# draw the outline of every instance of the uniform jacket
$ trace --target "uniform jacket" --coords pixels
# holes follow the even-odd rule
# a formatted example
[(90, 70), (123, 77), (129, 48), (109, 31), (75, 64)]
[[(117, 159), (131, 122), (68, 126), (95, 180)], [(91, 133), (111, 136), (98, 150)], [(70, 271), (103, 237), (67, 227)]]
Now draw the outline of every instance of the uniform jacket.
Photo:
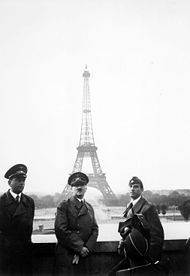
[(131, 219), (134, 214), (143, 214), (148, 226), (149, 226), (150, 236), (150, 244), (149, 255), (153, 261), (159, 260), (161, 256), (161, 254), (164, 238), (164, 232), (157, 212), (155, 207), (144, 198), (142, 196), (139, 201), (133, 206), (133, 211), (132, 209), (128, 210), (128, 207), (125, 212), (126, 222)]
[[(30, 259), (29, 255), (31, 254), (31, 236), (33, 227), (34, 209), (34, 203), (33, 199), (26, 195), (22, 193), (19, 205), (15, 200), (9, 191), (0, 196), (0, 275), (30, 275)], [(27, 273), (23, 272), (27, 270)]]
[(1, 238), (5, 238), (9, 240), (26, 242), (31, 241), (31, 236), (33, 227), (34, 209), (34, 203), (33, 199), (28, 196), (24, 194), (21, 195), (21, 199), (19, 204), (16, 203), (14, 198), (12, 196), (9, 191), (5, 193), (0, 197), (0, 234)]
[(81, 203), (76, 198), (72, 197), (66, 201), (62, 201), (58, 207), (55, 222), (55, 232), (58, 242), (57, 253), (62, 253), (65, 248), (70, 250), (76, 253), (80, 253), (83, 246), (88, 247), (89, 251), (93, 251), (98, 235), (98, 226), (94, 214), (93, 208), (90, 204), (85, 201), (81, 208)]

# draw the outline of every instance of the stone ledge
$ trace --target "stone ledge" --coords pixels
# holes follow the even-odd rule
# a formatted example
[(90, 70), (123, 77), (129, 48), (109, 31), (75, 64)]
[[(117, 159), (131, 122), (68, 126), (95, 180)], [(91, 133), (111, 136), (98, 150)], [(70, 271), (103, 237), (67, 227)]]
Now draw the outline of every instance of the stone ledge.
[[(180, 251), (185, 250), (187, 240), (183, 239), (184, 240), (165, 240), (164, 243), (163, 247), (163, 251)], [(96, 243), (96, 246), (94, 252), (117, 252), (118, 242), (118, 241), (100, 241)], [(43, 243), (33, 243), (33, 247), (37, 249), (43, 249), (43, 248), (47, 250), (49, 248), (50, 252), (51, 251), (53, 247), (53, 251), (54, 250), (56, 243), (45, 243), (41, 242)]]

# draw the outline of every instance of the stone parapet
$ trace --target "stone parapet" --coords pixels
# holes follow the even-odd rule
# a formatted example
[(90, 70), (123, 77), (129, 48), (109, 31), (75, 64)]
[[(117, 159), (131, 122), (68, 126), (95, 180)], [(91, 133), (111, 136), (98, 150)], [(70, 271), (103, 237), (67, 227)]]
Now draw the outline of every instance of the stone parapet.
[[(89, 275), (87, 276), (92, 276), (96, 275), (101, 276), (106, 276), (111, 267), (118, 263), (121, 258), (117, 253), (118, 241), (110, 241), (102, 242), (97, 242), (95, 252), (85, 259), (81, 258), (80, 262), (86, 262), (89, 269)], [(190, 269), (189, 265), (190, 255), (190, 248), (188, 240), (165, 240), (163, 248), (163, 261), (166, 262), (170, 269), (172, 276), (186, 276), (190, 275)], [(49, 275), (53, 275), (54, 258), (55, 248), (56, 243), (33, 243), (33, 276)]]

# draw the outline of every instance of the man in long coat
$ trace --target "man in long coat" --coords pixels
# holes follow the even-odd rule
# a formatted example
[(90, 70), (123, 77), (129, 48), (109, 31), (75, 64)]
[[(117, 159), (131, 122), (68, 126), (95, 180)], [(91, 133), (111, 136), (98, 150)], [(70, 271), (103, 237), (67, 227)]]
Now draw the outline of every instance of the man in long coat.
[(0, 275), (14, 275), (20, 276), (29, 275), (32, 273), (31, 260), (30, 256), (31, 254), (31, 236), (33, 227), (34, 209), (34, 203), (33, 199), (23, 193), (23, 190), (25, 185), (25, 181), (27, 174), (27, 167), (22, 164), (17, 164), (9, 169), (5, 174), (5, 178), (7, 178), (10, 189), (0, 197)]
[(84, 200), (84, 195), (87, 189), (87, 184), (89, 180), (87, 176), (81, 172), (77, 172), (69, 176), (68, 183), (71, 187), (73, 193), (72, 197), (67, 200), (62, 201), (57, 208), (55, 223), (55, 233), (57, 238), (56, 255), (55, 271), (55, 275), (70, 275), (85, 275), (85, 260), (93, 250), (98, 236), (98, 226), (95, 217), (93, 207), (89, 203)]
[[(131, 199), (124, 213), (125, 221), (119, 224), (119, 231), (122, 237), (125, 237), (121, 241), (119, 250), (125, 246), (126, 255), (122, 261), (111, 270), (109, 276), (114, 275), (119, 270), (130, 268), (133, 268), (142, 264), (142, 268), (140, 268), (143, 272), (140, 274), (139, 269), (133, 271), (133, 275), (143, 275), (145, 269), (143, 269), (143, 265), (152, 264), (156, 264), (160, 262), (161, 256), (162, 248), (164, 240), (164, 232), (157, 212), (155, 206), (146, 200), (142, 195), (144, 189), (142, 181), (137, 177), (133, 177), (129, 182), (129, 191)], [(145, 255), (133, 258), (135, 251), (138, 253), (142, 250), (141, 245), (143, 245), (142, 239), (140, 233), (139, 235), (140, 227), (133, 236), (132, 230), (134, 226), (134, 218), (138, 217), (138, 219), (142, 224), (141, 226), (143, 235), (144, 235), (143, 239), (146, 238), (149, 246), (147, 247), (148, 251)], [(134, 238), (137, 242), (136, 247), (129, 244), (125, 244), (125, 238), (130, 234), (130, 241)], [(134, 246), (134, 240), (133, 243)], [(134, 252), (131, 251), (134, 250)]]

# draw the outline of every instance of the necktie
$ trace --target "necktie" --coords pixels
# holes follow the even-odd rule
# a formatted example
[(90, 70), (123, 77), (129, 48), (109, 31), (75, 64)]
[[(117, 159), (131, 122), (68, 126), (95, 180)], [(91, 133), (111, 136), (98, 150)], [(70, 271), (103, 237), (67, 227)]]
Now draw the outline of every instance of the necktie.
[(15, 200), (16, 200), (17, 203), (21, 202), (20, 201), (19, 195), (17, 195)]
[(80, 204), (81, 204), (80, 207), (81, 209), (83, 205), (83, 201), (81, 199)]
[(133, 203), (131, 201), (129, 205), (127, 208), (129, 210), (133, 207)]
[(126, 217), (130, 209), (132, 209), (133, 205), (132, 201), (128, 206), (124, 212), (124, 217)]

